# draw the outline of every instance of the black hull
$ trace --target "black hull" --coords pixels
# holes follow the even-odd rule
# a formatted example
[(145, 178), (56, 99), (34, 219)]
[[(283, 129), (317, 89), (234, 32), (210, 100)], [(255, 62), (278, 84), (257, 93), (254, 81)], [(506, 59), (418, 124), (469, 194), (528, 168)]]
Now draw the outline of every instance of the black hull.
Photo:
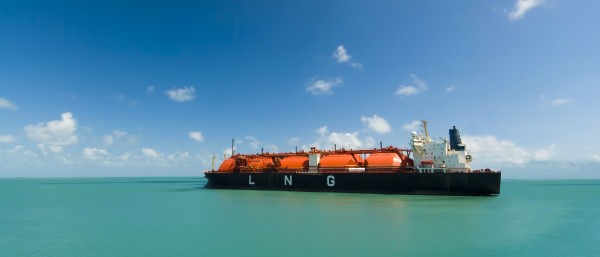
[(247, 189), (268, 190), (307, 191), (342, 192), (369, 193), (405, 194), (461, 195), (499, 195), (501, 174), (497, 173), (296, 173), (292, 174), (276, 173), (228, 173), (208, 172), (204, 175), (208, 179), (207, 188)]

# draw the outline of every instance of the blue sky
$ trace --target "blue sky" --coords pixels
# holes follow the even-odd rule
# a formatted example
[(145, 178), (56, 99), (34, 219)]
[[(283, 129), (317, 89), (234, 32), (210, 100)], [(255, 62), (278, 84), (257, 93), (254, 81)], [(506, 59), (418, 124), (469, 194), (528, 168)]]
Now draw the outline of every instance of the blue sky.
[(211, 155), (216, 155), (217, 166), (235, 137), (237, 152), (291, 151), (296, 147), (332, 148), (333, 144), (355, 148), (375, 147), (381, 140), (386, 145), (406, 146), (416, 120), (429, 119), (431, 134), (447, 138), (447, 129), (456, 124), (474, 156), (473, 167), (502, 169), (506, 178), (600, 178), (600, 121), (597, 117), (600, 76), (600, 18), (595, 12), (600, 6), (599, 1), (531, 0), (489, 1), (378, 1), (367, 3), (347, 1), (230, 1), (140, 2), (106, 1), (91, 4), (78, 1), (1, 1), (0, 12), (0, 177), (113, 176), (201, 176), (201, 172), (211, 166)]

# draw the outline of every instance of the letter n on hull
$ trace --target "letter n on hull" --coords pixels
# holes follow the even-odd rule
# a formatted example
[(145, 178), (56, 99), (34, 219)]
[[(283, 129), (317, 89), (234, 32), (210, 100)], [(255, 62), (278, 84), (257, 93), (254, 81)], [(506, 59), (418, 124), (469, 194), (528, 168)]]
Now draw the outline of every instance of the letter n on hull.
[(284, 175), (284, 185), (290, 185), (291, 187), (292, 183), (292, 175), (289, 175), (289, 178), (288, 175)]

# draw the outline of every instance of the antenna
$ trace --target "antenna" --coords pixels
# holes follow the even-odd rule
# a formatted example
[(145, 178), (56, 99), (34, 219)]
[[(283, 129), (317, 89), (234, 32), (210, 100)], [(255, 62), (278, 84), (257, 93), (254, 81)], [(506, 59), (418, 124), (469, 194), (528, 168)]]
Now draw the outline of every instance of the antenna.
[(424, 131), (426, 139), (427, 138), (429, 138), (427, 127), (427, 125), (428, 121), (426, 120), (422, 120), (422, 124)]
[(232, 141), (231, 154), (233, 156), (235, 152), (234, 147), (234, 140), (232, 137)]
[(212, 171), (216, 170), (215, 169), (215, 159), (216, 157), (213, 153), (212, 158)]

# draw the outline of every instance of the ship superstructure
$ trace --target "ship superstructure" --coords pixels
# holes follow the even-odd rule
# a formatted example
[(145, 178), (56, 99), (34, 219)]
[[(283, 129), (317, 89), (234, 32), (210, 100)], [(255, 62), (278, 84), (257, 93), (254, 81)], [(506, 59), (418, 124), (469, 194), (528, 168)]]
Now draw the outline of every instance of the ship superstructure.
[(458, 129), (454, 126), (449, 131), (449, 142), (445, 138), (435, 142), (429, 135), (427, 127), (427, 121), (423, 120), (422, 125), (424, 134), (413, 131), (411, 137), (409, 144), (412, 150), (414, 163), (416, 164), (415, 168), (420, 172), (471, 172), (471, 163), (472, 157), (467, 150), (461, 139)]

